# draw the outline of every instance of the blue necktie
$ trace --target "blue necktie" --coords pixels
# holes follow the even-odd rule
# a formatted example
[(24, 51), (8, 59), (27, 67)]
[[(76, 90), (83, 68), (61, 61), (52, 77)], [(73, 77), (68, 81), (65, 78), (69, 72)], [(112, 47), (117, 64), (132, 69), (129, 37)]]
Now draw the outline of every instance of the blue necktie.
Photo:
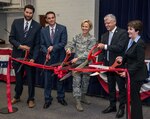
[[(113, 32), (109, 32), (109, 33), (108, 45), (110, 45), (112, 40), (113, 34)], [(107, 49), (107, 61), (109, 61), (109, 51)]]
[(128, 42), (128, 46), (126, 50), (126, 51), (131, 47), (134, 41), (130, 39), (129, 44)]
[(24, 38), (28, 37), (27, 36), (28, 30), (28, 23), (27, 21), (24, 29)]

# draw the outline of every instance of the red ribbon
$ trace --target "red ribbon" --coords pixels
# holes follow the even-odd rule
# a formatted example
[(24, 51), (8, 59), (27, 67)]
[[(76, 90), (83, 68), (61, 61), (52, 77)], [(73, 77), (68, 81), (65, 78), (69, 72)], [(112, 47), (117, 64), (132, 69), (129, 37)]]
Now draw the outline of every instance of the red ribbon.
[[(127, 69), (118, 68), (102, 69), (86, 68), (71, 68), (71, 67), (66, 70), (67, 69), (63, 70), (62, 71), (62, 66), (54, 67), (50, 66), (46, 66), (39, 64), (29, 62), (25, 61), (22, 61), (14, 58), (10, 58), (16, 61), (27, 65), (36, 67), (41, 68), (43, 68), (49, 70), (54, 70), (55, 74), (57, 74), (59, 78), (61, 78), (66, 74), (67, 70), (82, 72), (99, 72), (104, 71), (115, 72), (117, 71), (126, 72), (128, 77), (126, 78), (128, 78), (127, 87), (127, 93), (128, 101), (127, 99), (128, 118), (129, 119), (131, 118), (130, 109), (130, 79), (129, 74), (127, 70)], [(10, 81), (10, 79), (9, 74), (10, 76), (9, 71), (8, 69), (8, 74), (7, 76), (9, 77), (7, 77), (9, 81)], [(7, 96), (8, 98), (11, 96)], [(11, 62), (10, 60), (9, 63)], [(9, 106), (10, 108), (10, 103)]]
[[(59, 78), (62, 78), (67, 72), (67, 70), (75, 71), (84, 72), (98, 72), (105, 71), (114, 72), (119, 71), (126, 72), (127, 74), (127, 79), (128, 77), (127, 84), (127, 109), (128, 115), (127, 113), (128, 119), (131, 119), (130, 106), (130, 77), (128, 72), (127, 69), (117, 68), (101, 69), (85, 68), (71, 68), (71, 67), (66, 70), (67, 69), (63, 70), (62, 71), (62, 66), (55, 67), (51, 66), (47, 66), (43, 65), (30, 62), (24, 61), (19, 60), (14, 58), (9, 58), (9, 61), (7, 71), (7, 92), (8, 108), (9, 112), (10, 112), (14, 111), (12, 109), (11, 101), (10, 88), (10, 73), (11, 59), (16, 61), (27, 65), (32, 66), (39, 68), (43, 68), (49, 70), (54, 70), (54, 73), (58, 75)], [(97, 47), (97, 45), (95, 45), (90, 51), (90, 52), (88, 56), (88, 60), (92, 60), (95, 63), (99, 63), (97, 62), (96, 61), (96, 56), (101, 53), (101, 50), (100, 50), (93, 54), (93, 49), (94, 51)]]
[(131, 101), (130, 94), (130, 76), (128, 70), (126, 68), (127, 80), (127, 119), (131, 119), (131, 115), (130, 106), (130, 99)]
[(10, 81), (10, 75), (11, 63), (11, 59), (9, 56), (9, 59), (7, 67), (7, 81), (6, 88), (7, 102), (8, 112), (11, 112), (9, 113), (13, 112), (11, 101), (11, 94)]
[(52, 66), (48, 66), (35, 63), (26, 61), (20, 60), (14, 58), (10, 58), (13, 60), (17, 62), (25, 64), (31, 66), (38, 68), (43, 68), (49, 70), (54, 70), (54, 67)]

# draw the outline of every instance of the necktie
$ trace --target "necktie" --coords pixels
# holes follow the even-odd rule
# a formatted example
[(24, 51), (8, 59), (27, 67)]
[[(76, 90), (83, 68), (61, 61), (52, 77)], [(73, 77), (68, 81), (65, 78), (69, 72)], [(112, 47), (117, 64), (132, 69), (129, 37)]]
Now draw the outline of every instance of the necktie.
[(53, 43), (54, 35), (54, 29), (52, 27), (50, 37), (51, 39), (52, 44)]
[(26, 22), (24, 30), (24, 38), (26, 38), (28, 31), (28, 22)]
[[(109, 32), (108, 46), (109, 45), (111, 44), (111, 42), (113, 36), (113, 32)], [(109, 62), (109, 51), (107, 51), (107, 59)]]
[(111, 43), (112, 38), (113, 34), (113, 32), (109, 32), (109, 36), (108, 45), (112, 44)]
[(128, 44), (128, 46), (126, 50), (126, 51), (131, 47), (134, 41), (131, 39), (130, 40)]

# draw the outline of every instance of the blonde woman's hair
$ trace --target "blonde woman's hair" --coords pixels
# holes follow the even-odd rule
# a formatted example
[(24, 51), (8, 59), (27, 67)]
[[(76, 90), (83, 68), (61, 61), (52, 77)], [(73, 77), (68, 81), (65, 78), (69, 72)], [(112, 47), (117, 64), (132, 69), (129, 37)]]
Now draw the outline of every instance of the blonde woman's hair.
[(87, 19), (85, 21), (84, 19), (81, 23), (81, 27), (82, 27), (84, 23), (88, 23), (91, 31), (92, 27), (93, 29), (93, 25), (91, 21)]

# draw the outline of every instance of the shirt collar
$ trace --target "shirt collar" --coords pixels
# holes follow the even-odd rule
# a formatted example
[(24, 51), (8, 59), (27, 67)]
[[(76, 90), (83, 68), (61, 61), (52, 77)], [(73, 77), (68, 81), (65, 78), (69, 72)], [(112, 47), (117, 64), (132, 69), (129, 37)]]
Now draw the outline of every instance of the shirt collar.
[(111, 31), (110, 32), (114, 34), (114, 33), (117, 28), (115, 25), (115, 28)]
[(49, 24), (49, 28), (55, 30), (56, 27), (56, 23), (52, 28)]
[[(141, 36), (138, 35), (134, 40), (134, 42), (136, 42), (137, 43)], [(133, 40), (133, 39), (132, 38), (132, 40)]]
[(25, 18), (24, 20), (24, 24), (26, 24), (27, 21), (29, 25), (31, 24), (32, 20), (32, 19), (29, 21), (28, 22)]

